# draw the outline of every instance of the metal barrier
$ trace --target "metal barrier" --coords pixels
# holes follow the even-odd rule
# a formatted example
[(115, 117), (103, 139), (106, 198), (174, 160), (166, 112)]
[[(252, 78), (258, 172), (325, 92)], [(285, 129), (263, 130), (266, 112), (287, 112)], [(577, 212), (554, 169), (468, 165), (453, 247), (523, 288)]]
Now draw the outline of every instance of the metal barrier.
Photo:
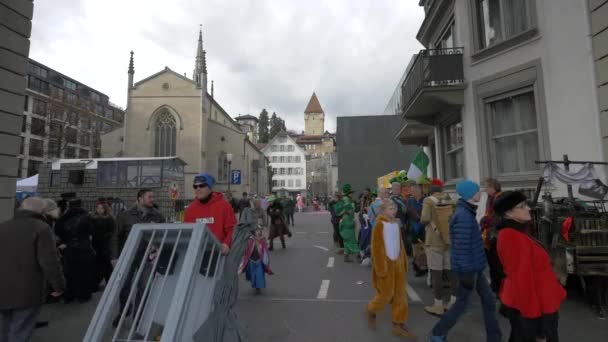
[(202, 323), (206, 321), (213, 307), (213, 296), (216, 286), (224, 271), (225, 257), (220, 254), (220, 244), (203, 223), (194, 224), (138, 224), (134, 226), (124, 247), (113, 274), (104, 292), (84, 338), (86, 342), (110, 341), (193, 341), (193, 336)]

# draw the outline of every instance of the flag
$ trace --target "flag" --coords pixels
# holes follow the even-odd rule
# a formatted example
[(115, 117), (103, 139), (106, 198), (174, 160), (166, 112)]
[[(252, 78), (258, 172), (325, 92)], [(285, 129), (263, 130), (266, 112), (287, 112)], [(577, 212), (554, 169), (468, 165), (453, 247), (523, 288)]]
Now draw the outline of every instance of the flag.
[(429, 164), (429, 157), (425, 154), (423, 150), (420, 150), (415, 156), (409, 168), (407, 175), (409, 179), (417, 180), (422, 175), (426, 176)]

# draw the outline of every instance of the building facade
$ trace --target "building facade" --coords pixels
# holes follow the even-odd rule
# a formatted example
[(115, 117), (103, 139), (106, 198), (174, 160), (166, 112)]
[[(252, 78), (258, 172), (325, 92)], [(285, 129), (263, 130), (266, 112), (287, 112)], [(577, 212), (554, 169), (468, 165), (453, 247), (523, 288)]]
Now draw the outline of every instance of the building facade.
[(101, 154), (101, 134), (114, 130), (122, 126), (124, 119), (124, 110), (110, 102), (108, 96), (68, 77), (40, 63), (30, 59), (28, 65), (26, 94), (23, 111), (23, 119), (21, 137), (22, 142), (19, 158), (19, 177), (24, 178), (37, 174), (41, 164), (60, 158), (98, 158)]
[(33, 14), (33, 1), (7, 1), (1, 0), (0, 7), (8, 14), (2, 16), (2, 25), (0, 25), (0, 119), (2, 123), (0, 129), (0, 222), (7, 220), (13, 216), (16, 185), (16, 180), (19, 176), (18, 157), (21, 141), (20, 135), (22, 124), (22, 118), (25, 95), (27, 68), (28, 62), (31, 27), (31, 22)]
[(263, 152), (269, 160), (272, 171), (272, 192), (280, 194), (289, 194), (294, 195), (307, 191), (307, 164), (305, 151), (300, 148), (294, 139), (284, 132), (280, 132), (263, 148)]
[(600, 120), (604, 160), (608, 160), (608, 0), (588, 0), (591, 30), (593, 53), (593, 57), (595, 64), (595, 83), (598, 88), (598, 98), (600, 114)]
[(425, 17), (416, 38), (427, 48), (414, 56), (401, 87), (401, 113), (404, 120), (396, 137), (401, 143), (426, 146), (432, 157), (436, 176), (443, 178), (450, 187), (464, 177), (480, 180), (491, 176), (499, 179), (506, 187), (533, 188), (538, 181), (541, 167), (534, 161), (560, 159), (566, 154), (573, 160), (603, 161), (603, 154), (597, 93), (598, 89), (594, 74), (588, 9), (579, 2), (567, 0), (481, 0), (424, 0), (419, 3), (424, 7)]
[(321, 158), (335, 151), (336, 147), (335, 140), (335, 135), (326, 131), (324, 126), (325, 114), (314, 91), (304, 111), (305, 131), (301, 134), (291, 136), (296, 139), (297, 144), (301, 146), (306, 152), (307, 158)]
[(394, 139), (402, 119), (397, 115), (374, 115), (370, 116), (337, 117), (337, 167), (339, 189), (345, 184), (350, 184), (358, 194), (366, 188), (374, 188), (377, 183), (377, 178), (394, 171), (406, 170), (419, 148), (414, 145), (403, 145)]
[[(196, 174), (207, 172), (214, 176), (217, 180), (215, 191), (225, 192), (229, 190), (236, 195), (245, 192), (268, 193), (268, 162), (263, 154), (242, 130), (240, 126), (207, 91), (208, 79), (206, 61), (206, 52), (203, 48), (202, 32), (200, 32), (197, 49), (197, 55), (192, 79), (173, 71), (169, 67), (134, 84), (134, 62), (132, 53), (129, 68), (128, 96), (125, 125), (122, 129), (102, 136), (103, 155), (110, 156), (121, 155), (127, 157), (156, 157), (177, 156), (186, 163), (184, 172), (186, 184), (191, 184)], [(193, 198), (194, 194), (192, 187), (186, 187), (186, 198)]]
[(249, 139), (252, 143), (257, 144), (258, 142), (258, 134), (259, 120), (257, 117), (250, 115), (244, 115), (242, 116), (240, 115), (235, 118), (236, 122), (240, 125), (242, 131), (246, 133)]

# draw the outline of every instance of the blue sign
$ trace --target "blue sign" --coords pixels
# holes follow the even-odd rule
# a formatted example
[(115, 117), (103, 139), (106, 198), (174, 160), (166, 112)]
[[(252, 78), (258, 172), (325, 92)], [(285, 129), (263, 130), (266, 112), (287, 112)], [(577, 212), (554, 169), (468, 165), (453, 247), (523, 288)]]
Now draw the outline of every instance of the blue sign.
[(232, 170), (231, 175), (231, 184), (241, 185), (241, 171), (239, 170)]

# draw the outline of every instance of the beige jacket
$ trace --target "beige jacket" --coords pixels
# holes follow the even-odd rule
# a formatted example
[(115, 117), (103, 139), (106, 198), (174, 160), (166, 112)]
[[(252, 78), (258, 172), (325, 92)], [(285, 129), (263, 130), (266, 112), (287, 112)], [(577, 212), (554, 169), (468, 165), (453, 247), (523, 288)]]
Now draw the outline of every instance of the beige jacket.
[(440, 233), (435, 228), (437, 225), (437, 213), (435, 209), (438, 202), (442, 200), (442, 203), (451, 202), (449, 195), (439, 194), (428, 196), (423, 202), (423, 208), (421, 214), (420, 222), (425, 224), (425, 245), (431, 247), (447, 247), (447, 246), (442, 239)]

